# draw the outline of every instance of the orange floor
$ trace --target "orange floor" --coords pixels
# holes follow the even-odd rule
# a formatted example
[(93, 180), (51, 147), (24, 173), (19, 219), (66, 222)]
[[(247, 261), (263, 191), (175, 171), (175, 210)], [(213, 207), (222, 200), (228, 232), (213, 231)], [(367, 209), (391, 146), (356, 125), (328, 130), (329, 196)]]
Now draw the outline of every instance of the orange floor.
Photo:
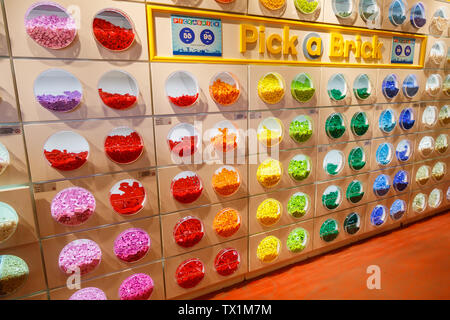
[[(312, 259), (281, 269), (259, 278), (241, 283), (233, 287), (203, 297), (200, 299), (234, 299), (238, 300), (253, 299), (266, 299), (270, 300), (283, 299), (450, 299), (450, 213), (448, 212), (416, 223), (404, 228), (390, 232)], [(366, 284), (367, 279), (366, 268), (370, 265), (378, 265), (381, 270), (381, 290), (368, 290)]]

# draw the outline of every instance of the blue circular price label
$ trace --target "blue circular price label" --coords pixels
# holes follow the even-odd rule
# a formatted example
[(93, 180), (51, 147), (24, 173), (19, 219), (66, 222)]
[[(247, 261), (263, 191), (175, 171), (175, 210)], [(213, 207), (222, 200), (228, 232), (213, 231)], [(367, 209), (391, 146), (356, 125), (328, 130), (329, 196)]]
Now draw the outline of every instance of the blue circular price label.
[(405, 47), (405, 55), (408, 56), (411, 54), (411, 48), (409, 45)]
[(200, 37), (201, 41), (206, 45), (210, 45), (214, 42), (215, 38), (215, 36), (214, 34), (211, 30), (207, 29), (206, 29), (201, 32)]
[(186, 28), (181, 29), (179, 36), (181, 41), (186, 44), (191, 44), (195, 39), (195, 35), (192, 29), (186, 27)]
[(395, 54), (398, 56), (402, 54), (402, 47), (401, 45), (397, 45), (395, 48)]

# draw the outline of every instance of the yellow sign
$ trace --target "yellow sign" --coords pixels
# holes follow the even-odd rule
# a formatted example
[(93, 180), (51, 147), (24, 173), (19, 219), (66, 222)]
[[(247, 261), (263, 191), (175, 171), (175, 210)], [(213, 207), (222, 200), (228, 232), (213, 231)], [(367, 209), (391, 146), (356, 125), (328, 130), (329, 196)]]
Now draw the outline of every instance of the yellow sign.
[[(422, 35), (326, 24), (228, 13), (154, 5), (147, 5), (150, 61), (173, 62), (185, 62), (249, 64), (285, 64), (315, 66), (358, 67), (418, 69), (423, 68), (426, 49), (427, 36)], [(171, 49), (171, 44), (167, 36), (171, 14), (182, 15), (189, 17), (203, 17), (221, 19), (222, 25), (223, 53), (222, 57), (210, 57), (174, 56)], [(413, 64), (391, 63), (391, 55), (394, 36), (414, 39), (416, 48)]]
[(265, 29), (264, 25), (259, 27), (259, 33), (255, 26), (246, 24), (240, 24), (240, 52), (244, 54), (247, 50), (247, 43), (254, 43), (259, 41), (259, 53), (265, 53), (265, 46), (269, 52), (273, 54), (279, 54), (282, 50), (283, 54), (288, 54), (297, 55), (296, 42), (298, 38), (297, 36), (290, 37), (289, 32), (289, 26), (284, 26), (282, 36), (278, 34), (274, 33), (268, 36), (266, 41)]
[[(243, 53), (247, 52), (247, 44), (258, 43), (259, 53), (264, 53), (266, 48), (271, 53), (276, 55), (282, 52), (285, 55), (297, 55), (298, 53), (296, 45), (298, 41), (298, 35), (291, 36), (289, 26), (283, 26), (282, 35), (275, 33), (270, 34), (266, 37), (265, 26), (256, 27), (248, 24), (240, 24), (240, 52)], [(383, 43), (380, 42), (377, 35), (372, 36), (372, 41), (366, 41), (362, 42), (360, 35), (356, 35), (355, 40), (345, 40), (341, 33), (331, 32), (331, 36), (329, 56), (335, 58), (339, 57), (348, 58), (350, 53), (353, 52), (355, 58), (373, 59), (378, 60), (382, 58), (382, 50)], [(321, 37), (310, 37), (306, 45), (309, 55), (319, 56), (321, 51), (322, 41)], [(315, 43), (315, 48), (311, 47)]]
[(345, 40), (341, 34), (332, 32), (330, 36), (331, 40), (330, 47), (330, 57), (340, 57), (349, 58), (351, 50), (356, 58), (374, 59), (378, 60), (382, 58), (382, 51), (381, 51), (383, 44), (379, 40), (377, 35), (372, 36), (372, 42), (367, 41), (363, 42), (361, 40), (361, 36), (357, 35), (356, 34), (355, 41), (351, 40)]

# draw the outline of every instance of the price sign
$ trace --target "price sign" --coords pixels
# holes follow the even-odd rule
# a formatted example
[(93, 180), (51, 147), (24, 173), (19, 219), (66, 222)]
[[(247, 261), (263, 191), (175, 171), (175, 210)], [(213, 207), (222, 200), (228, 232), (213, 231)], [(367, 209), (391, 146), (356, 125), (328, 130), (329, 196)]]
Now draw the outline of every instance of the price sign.
[(391, 63), (413, 64), (414, 60), (414, 55), (415, 39), (397, 37), (393, 37)]
[(0, 136), (5, 135), (12, 135), (21, 134), (22, 132), (21, 128), (18, 126), (6, 126), (4, 127), (0, 127)]
[(180, 31), (179, 36), (181, 41), (186, 44), (191, 44), (195, 39), (195, 35), (192, 29), (188, 28), (184, 28)]
[(172, 37), (172, 41), (173, 55), (202, 56), (222, 56), (222, 22), (218, 19), (189, 17), (185, 16), (171, 15)]

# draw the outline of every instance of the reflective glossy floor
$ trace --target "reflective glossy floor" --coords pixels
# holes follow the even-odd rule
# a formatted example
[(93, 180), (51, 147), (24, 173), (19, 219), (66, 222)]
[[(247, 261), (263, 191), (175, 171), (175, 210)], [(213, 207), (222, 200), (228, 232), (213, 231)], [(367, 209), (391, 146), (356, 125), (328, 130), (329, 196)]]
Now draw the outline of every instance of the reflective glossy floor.
[[(415, 223), (407, 227), (384, 234), (297, 264), (286, 267), (259, 278), (247, 281), (221, 291), (204, 296), (199, 299), (235, 299), (239, 300), (252, 299), (258, 300), (265, 299), (275, 300), (280, 299), (450, 299), (450, 211)], [(376, 265), (380, 267), (381, 273), (381, 290), (368, 290), (367, 285), (367, 280), (370, 275), (365, 272), (369, 265)]]

